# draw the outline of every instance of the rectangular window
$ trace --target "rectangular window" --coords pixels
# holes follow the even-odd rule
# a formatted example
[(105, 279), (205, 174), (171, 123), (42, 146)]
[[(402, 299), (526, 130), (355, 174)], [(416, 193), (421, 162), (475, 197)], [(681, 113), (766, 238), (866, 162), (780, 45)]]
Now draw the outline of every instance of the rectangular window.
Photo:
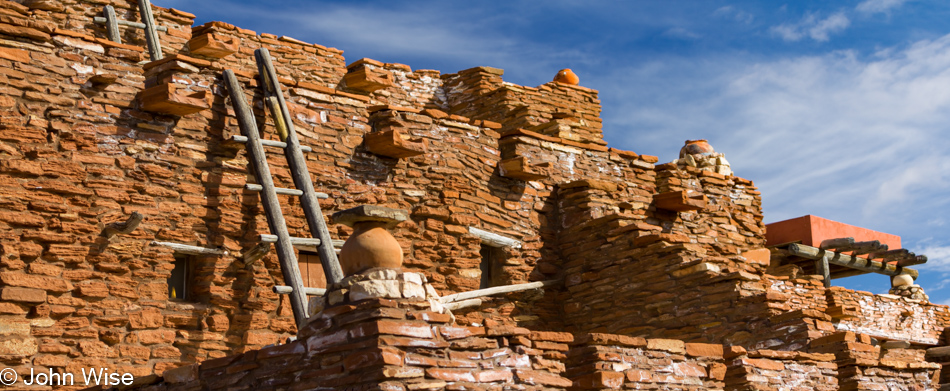
[(483, 289), (498, 285), (494, 279), (501, 277), (497, 271), (501, 267), (503, 255), (503, 250), (500, 248), (482, 244), (480, 249), (481, 261), (480, 266), (481, 274), (480, 285), (479, 289)]
[(317, 253), (300, 250), (298, 257), (298, 265), (304, 287), (315, 288), (326, 288), (327, 284), (326, 278), (320, 258)]
[(191, 257), (187, 255), (175, 255), (174, 267), (170, 276), (167, 280), (168, 290), (168, 298), (172, 300), (190, 300), (190, 281), (192, 272), (191, 267)]

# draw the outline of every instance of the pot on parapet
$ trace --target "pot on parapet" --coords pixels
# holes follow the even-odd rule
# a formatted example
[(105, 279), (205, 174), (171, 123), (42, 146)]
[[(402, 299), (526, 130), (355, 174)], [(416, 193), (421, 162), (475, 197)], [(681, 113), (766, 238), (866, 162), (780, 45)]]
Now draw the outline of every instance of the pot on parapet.
[(339, 258), (342, 270), (345, 276), (353, 275), (369, 269), (381, 267), (397, 269), (402, 267), (403, 255), (402, 249), (398, 242), (388, 230), (400, 222), (408, 220), (408, 211), (372, 205), (361, 206), (337, 212), (332, 215), (333, 222), (353, 227), (354, 231), (346, 241), (340, 251)]

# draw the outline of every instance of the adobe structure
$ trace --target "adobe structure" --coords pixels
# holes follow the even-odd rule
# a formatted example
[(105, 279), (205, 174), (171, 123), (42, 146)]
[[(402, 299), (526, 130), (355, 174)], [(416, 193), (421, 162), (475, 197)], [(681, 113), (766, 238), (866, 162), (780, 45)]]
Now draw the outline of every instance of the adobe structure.
[[(478, 67), (450, 74), (364, 59), (347, 64), (340, 50), (215, 22), (193, 27), (194, 14), (152, 7), (165, 59), (150, 62), (143, 29), (122, 27), (118, 44), (96, 20), (110, 4), (120, 20), (141, 20), (137, 3), (123, 0), (0, 0), (0, 366), (13, 368), (23, 380), (31, 371), (78, 374), (85, 368), (104, 368), (136, 376), (137, 390), (236, 389), (532, 390), (553, 389), (748, 390), (933, 390), (950, 381), (939, 369), (950, 353), (944, 330), (950, 322), (949, 308), (918, 299), (828, 287), (824, 276), (787, 262), (788, 248), (767, 248), (760, 195), (751, 181), (734, 176), (722, 156), (685, 154), (675, 162), (659, 164), (656, 157), (608, 147), (603, 139), (597, 91), (556, 81), (531, 88), (503, 82), (501, 69)], [(348, 277), (312, 300), (309, 323), (298, 331), (287, 297), (273, 290), (284, 283), (275, 254), (259, 246), (259, 234), (269, 234), (258, 194), (244, 187), (253, 180), (244, 148), (233, 140), (240, 132), (221, 73), (231, 68), (243, 85), (266, 139), (277, 136), (261, 97), (253, 50), (264, 47), (271, 52), (301, 144), (312, 147), (306, 158), (315, 188), (330, 195), (319, 204), (327, 215), (365, 204), (407, 210), (409, 218), (391, 230), (406, 256), (403, 270), (381, 269)], [(293, 236), (310, 235), (297, 198), (282, 195), (281, 205)], [(532, 282), (536, 289), (452, 302), (451, 294)], [(323, 269), (304, 252), (299, 265), (309, 286), (320, 287)], [(269, 161), (278, 186), (292, 187), (287, 161), (275, 154)], [(331, 223), (334, 239), (347, 239), (352, 229)]]

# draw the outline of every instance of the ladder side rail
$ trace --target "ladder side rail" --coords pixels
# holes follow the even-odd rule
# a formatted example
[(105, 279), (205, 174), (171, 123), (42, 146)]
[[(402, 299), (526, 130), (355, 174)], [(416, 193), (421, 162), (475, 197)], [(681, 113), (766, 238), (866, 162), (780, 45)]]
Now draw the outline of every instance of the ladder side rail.
[(145, 35), (150, 56), (151, 61), (157, 61), (163, 59), (161, 44), (158, 37), (150, 2), (149, 0), (138, 0), (138, 3), (142, 21), (145, 26)]
[(245, 95), (232, 70), (225, 70), (225, 79), (240, 127), (244, 135), (248, 138), (247, 147), (250, 162), (257, 180), (264, 190), (260, 192), (270, 231), (278, 237), (276, 246), (282, 274), (287, 285), (293, 287), (294, 291), (290, 295), (292, 309), (298, 329), (302, 328), (307, 322), (307, 300), (295, 252), (277, 196), (275, 188), (258, 131), (254, 117), (246, 101)]
[(320, 240), (322, 245), (318, 247), (318, 252), (327, 280), (328, 284), (339, 283), (343, 277), (342, 269), (332, 245), (332, 239), (329, 233), (326, 221), (320, 207), (313, 185), (305, 159), (300, 149), (299, 141), (276, 74), (267, 49), (262, 48), (255, 51), (259, 72), (266, 93), (277, 98), (287, 133), (285, 152), (296, 188), (303, 191), (301, 198), (301, 205), (305, 213), (312, 235)]

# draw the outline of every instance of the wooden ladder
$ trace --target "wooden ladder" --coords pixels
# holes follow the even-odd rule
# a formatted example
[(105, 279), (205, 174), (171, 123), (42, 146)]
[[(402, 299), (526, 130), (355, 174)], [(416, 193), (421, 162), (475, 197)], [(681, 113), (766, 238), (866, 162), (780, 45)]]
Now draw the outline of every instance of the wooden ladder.
[[(232, 70), (225, 70), (224, 76), (241, 130), (244, 136), (233, 140), (245, 143), (249, 157), (249, 163), (259, 184), (246, 184), (246, 189), (260, 192), (271, 235), (261, 235), (261, 242), (276, 242), (277, 253), (285, 283), (293, 289), (289, 294), (298, 330), (307, 322), (307, 299), (295, 253), (294, 246), (316, 246), (328, 284), (339, 282), (343, 276), (324, 217), (317, 198), (327, 198), (326, 194), (315, 192), (303, 154), (272, 63), (267, 49), (263, 48), (255, 51), (265, 102), (272, 115), (282, 142), (261, 140), (255, 119), (245, 99), (245, 95)], [(301, 203), (313, 238), (296, 238), (290, 236), (277, 198), (277, 194), (287, 194), (301, 197)], [(283, 148), (296, 189), (275, 188), (263, 146)]]
[(138, 0), (142, 23), (120, 20), (116, 16), (113, 5), (106, 5), (103, 9), (103, 17), (95, 17), (94, 22), (98, 24), (102, 24), (106, 25), (108, 35), (109, 39), (117, 43), (122, 43), (118, 27), (120, 25), (142, 29), (144, 30), (151, 61), (157, 61), (163, 59), (161, 44), (158, 37), (157, 31), (168, 31), (165, 26), (156, 26), (151, 8), (150, 0)]

